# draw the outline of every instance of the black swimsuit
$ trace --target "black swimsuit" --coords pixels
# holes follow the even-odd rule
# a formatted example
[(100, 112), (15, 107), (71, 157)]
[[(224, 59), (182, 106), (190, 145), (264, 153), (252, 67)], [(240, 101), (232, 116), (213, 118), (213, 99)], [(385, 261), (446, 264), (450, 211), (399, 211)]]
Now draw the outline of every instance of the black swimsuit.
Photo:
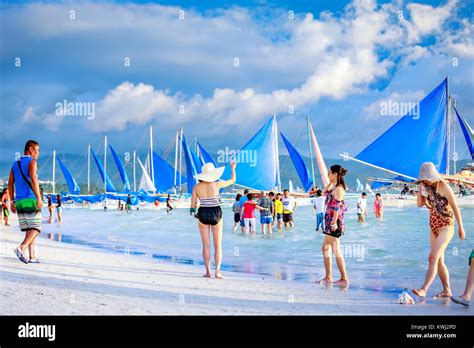
[(200, 198), (200, 206), (197, 214), (200, 222), (205, 225), (211, 225), (213, 226), (219, 223), (222, 217), (222, 211), (220, 205), (220, 199), (218, 195), (214, 197), (206, 198)]

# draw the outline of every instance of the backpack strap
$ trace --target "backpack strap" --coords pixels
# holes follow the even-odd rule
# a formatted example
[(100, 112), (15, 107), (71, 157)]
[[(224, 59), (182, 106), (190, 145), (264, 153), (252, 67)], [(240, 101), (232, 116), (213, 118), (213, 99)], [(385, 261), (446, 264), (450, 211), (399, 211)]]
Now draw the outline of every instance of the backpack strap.
[(17, 161), (18, 167), (22, 176), (24, 180), (28, 185), (33, 192), (34, 192), (31, 182), (28, 180), (23, 171), (21, 167), (21, 165), (20, 161)]

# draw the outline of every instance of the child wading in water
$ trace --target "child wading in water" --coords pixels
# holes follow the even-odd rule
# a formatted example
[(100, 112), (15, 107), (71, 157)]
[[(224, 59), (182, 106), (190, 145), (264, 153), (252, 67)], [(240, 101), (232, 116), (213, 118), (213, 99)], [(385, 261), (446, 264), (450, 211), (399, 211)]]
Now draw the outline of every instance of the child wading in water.
[(376, 218), (381, 219), (383, 218), (383, 200), (380, 193), (377, 193), (374, 202), (374, 213)]

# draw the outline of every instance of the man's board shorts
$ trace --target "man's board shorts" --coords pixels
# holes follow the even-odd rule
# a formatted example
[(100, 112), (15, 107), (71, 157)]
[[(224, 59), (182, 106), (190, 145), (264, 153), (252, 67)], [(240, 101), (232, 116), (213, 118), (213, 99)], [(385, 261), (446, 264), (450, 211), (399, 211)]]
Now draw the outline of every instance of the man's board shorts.
[(36, 200), (31, 198), (26, 198), (15, 202), (15, 207), (17, 211), (18, 218), (21, 231), (35, 230), (41, 233), (41, 225), (42, 219), (41, 210), (36, 208)]
[(289, 213), (283, 213), (283, 222), (288, 222), (293, 221), (292, 213), (291, 212)]
[(9, 211), (7, 207), (3, 207), (2, 209), (4, 218), (5, 217), (8, 217), (9, 215)]
[(240, 214), (238, 213), (234, 213), (234, 221), (235, 223), (240, 222)]
[(471, 266), (472, 259), (474, 258), (474, 248), (471, 252), (470, 256), (469, 257), (469, 266)]
[(130, 204), (126, 204), (126, 208), (127, 210), (131, 210), (132, 209), (132, 205)]
[(261, 216), (260, 219), (260, 223), (263, 224), (271, 224), (273, 220), (272, 217), (273, 216)]
[(59, 206), (57, 207), (56, 208), (57, 212), (60, 213), (62, 212), (62, 208), (63, 207)]

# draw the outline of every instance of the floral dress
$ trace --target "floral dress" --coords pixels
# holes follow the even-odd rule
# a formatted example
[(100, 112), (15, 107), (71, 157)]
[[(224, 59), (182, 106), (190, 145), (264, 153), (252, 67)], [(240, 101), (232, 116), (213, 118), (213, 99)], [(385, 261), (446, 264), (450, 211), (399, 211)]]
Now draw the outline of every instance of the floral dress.
[(325, 203), (326, 207), (325, 214), (325, 232), (330, 233), (332, 232), (331, 228), (331, 224), (333, 223), (334, 216), (337, 211), (338, 214), (338, 218), (340, 231), (343, 233), (345, 229), (344, 226), (344, 212), (348, 211), (347, 205), (344, 200), (339, 201), (335, 198), (333, 193), (336, 188), (331, 188), (333, 189), (327, 191)]

